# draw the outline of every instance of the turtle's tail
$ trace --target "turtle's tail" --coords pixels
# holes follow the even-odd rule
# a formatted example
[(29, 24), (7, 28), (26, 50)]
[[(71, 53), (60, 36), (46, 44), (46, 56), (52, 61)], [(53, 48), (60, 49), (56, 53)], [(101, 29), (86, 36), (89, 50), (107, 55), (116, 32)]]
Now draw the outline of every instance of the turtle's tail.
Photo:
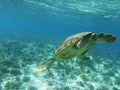
[(56, 59), (53, 57), (54, 58), (50, 58), (46, 60), (41, 64), (37, 67), (33, 69), (35, 70), (33, 71), (42, 71), (50, 67), (51, 63), (52, 65)]
[(114, 42), (116, 39), (117, 38), (113, 35), (111, 34), (101, 33), (100, 34), (96, 34), (95, 39), (96, 39), (96, 43), (104, 43), (109, 42), (107, 43)]

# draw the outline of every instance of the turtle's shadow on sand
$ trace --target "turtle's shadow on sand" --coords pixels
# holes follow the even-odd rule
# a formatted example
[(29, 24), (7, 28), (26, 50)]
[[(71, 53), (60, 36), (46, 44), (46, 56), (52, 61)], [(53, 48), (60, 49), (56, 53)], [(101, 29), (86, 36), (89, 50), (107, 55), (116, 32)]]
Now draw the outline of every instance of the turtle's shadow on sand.
[(77, 62), (80, 67), (80, 68), (84, 68), (84, 67), (88, 68), (92, 70), (95, 70), (95, 64), (96, 64), (94, 60), (77, 60)]

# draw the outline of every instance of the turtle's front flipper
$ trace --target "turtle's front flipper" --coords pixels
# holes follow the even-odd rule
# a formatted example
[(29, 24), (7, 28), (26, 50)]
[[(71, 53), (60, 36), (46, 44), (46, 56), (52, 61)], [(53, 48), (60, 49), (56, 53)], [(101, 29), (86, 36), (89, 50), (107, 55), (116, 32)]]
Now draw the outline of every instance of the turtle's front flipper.
[(38, 66), (39, 67), (34, 68), (34, 71), (41, 71), (46, 69), (50, 67), (50, 65), (54, 63), (55, 59), (56, 58), (50, 58), (46, 60), (43, 62), (43, 63)]
[(96, 39), (96, 43), (100, 43), (113, 42), (117, 39), (116, 38), (114, 35), (110, 34), (100, 33), (101, 34), (96, 34), (94, 38)]

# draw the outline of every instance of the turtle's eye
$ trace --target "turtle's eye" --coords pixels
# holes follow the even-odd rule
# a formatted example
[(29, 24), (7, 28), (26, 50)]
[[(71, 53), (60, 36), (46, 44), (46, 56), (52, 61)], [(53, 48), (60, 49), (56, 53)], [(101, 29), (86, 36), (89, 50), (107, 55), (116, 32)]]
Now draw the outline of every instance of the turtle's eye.
[(67, 54), (63, 53), (62, 52), (62, 56), (65, 56)]

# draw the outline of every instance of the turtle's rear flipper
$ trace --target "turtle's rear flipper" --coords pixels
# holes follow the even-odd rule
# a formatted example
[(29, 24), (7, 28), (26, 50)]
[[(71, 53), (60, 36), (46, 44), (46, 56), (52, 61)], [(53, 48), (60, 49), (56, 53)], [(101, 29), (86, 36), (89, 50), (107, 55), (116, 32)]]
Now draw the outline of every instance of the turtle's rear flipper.
[(116, 38), (114, 35), (110, 34), (100, 33), (101, 34), (96, 34), (96, 36), (94, 38), (96, 39), (96, 43), (100, 43), (113, 42), (117, 39)]
[(50, 67), (50, 65), (54, 63), (55, 59), (56, 58), (50, 58), (46, 60), (43, 62), (43, 63), (38, 66), (39, 67), (34, 68), (34, 71), (42, 71)]
[(86, 54), (76, 57), (82, 60), (92, 60), (92, 56), (88, 56)]

